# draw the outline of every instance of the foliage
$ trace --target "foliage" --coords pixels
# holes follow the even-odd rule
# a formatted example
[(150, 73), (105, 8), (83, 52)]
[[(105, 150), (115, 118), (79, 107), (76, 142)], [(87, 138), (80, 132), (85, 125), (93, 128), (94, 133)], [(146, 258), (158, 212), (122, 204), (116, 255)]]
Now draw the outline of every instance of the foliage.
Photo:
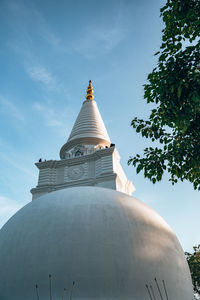
[(149, 138), (154, 142), (160, 143), (158, 147), (147, 147), (142, 158), (139, 154), (129, 159), (128, 164), (132, 164), (137, 167), (136, 172), (144, 171), (144, 176), (154, 183), (161, 180), (166, 169), (170, 175), (170, 180), (173, 184), (180, 180), (187, 180), (193, 183), (194, 189), (200, 189), (200, 81), (200, 0), (168, 0), (165, 6), (160, 10), (165, 26), (162, 32), (162, 43), (159, 51), (155, 54), (158, 58), (158, 62), (156, 67), (148, 76), (148, 82), (144, 86), (144, 97), (148, 103), (155, 103), (155, 108), (151, 111), (148, 121), (135, 117), (131, 124), (134, 129), (144, 137)]
[(198, 247), (193, 247), (194, 251), (192, 254), (187, 252), (185, 253), (187, 261), (188, 262), (191, 273), (194, 290), (196, 296), (200, 296), (200, 245), (196, 246)]

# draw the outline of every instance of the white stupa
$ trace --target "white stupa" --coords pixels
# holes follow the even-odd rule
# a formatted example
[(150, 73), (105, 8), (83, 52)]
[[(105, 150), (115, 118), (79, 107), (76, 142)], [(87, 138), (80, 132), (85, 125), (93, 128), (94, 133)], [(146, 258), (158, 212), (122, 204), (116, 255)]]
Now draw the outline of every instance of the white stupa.
[(70, 299), (133, 300), (193, 300), (191, 279), (189, 269), (182, 249), (175, 235), (167, 224), (158, 214), (145, 204), (131, 196), (134, 186), (126, 177), (120, 164), (120, 157), (115, 146), (111, 142), (94, 99), (92, 86), (90, 81), (86, 97), (68, 140), (60, 150), (60, 160), (53, 160), (35, 163), (39, 170), (39, 176), (38, 185), (32, 190), (33, 200), (13, 216), (0, 231), (0, 300), (25, 300), (29, 299), (46, 300)]

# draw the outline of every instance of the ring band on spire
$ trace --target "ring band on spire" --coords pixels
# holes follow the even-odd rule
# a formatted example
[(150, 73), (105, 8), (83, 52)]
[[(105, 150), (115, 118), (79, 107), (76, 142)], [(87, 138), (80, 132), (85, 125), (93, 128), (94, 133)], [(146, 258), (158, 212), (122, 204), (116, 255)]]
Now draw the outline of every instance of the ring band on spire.
[(89, 86), (88, 84), (86, 99), (89, 100), (93, 100), (94, 99), (93, 90), (92, 83), (90, 79), (89, 81)]

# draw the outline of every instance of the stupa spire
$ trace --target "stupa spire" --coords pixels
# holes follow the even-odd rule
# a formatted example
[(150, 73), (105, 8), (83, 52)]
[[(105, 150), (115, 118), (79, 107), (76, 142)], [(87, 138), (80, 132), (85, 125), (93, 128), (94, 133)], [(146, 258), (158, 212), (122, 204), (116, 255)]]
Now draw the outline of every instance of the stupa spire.
[(111, 142), (99, 111), (95, 100), (94, 100), (92, 83), (90, 79), (87, 91), (86, 99), (83, 103), (81, 109), (75, 122), (70, 135), (67, 141), (63, 146), (60, 151), (60, 157), (62, 158), (65, 154), (66, 151), (75, 146), (80, 144), (97, 145), (102, 145), (106, 147), (110, 147)]
[(93, 89), (92, 83), (90, 79), (89, 81), (89, 84), (87, 90), (86, 100), (94, 100)]

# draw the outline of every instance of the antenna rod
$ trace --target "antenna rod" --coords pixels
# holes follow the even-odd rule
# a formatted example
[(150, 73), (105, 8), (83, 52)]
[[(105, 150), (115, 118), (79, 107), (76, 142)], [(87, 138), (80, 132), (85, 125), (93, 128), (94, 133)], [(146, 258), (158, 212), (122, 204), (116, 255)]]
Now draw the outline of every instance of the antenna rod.
[(65, 300), (65, 296), (66, 288), (64, 288), (63, 295), (62, 296), (62, 300)]
[(153, 299), (150, 292), (148, 285), (146, 283), (146, 286), (150, 299), (153, 300)]
[(159, 287), (156, 277), (155, 280), (157, 287), (158, 291), (160, 295), (161, 300), (163, 300), (163, 298)]
[(49, 274), (49, 288), (50, 296), (50, 300), (52, 300), (52, 283), (51, 274)]
[(150, 287), (153, 297), (154, 300), (156, 300), (156, 299), (153, 289), (152, 285), (150, 285)]
[(168, 294), (166, 288), (165, 282), (166, 281), (162, 280), (163, 284), (166, 297), (167, 300), (168, 300)]
[(72, 300), (73, 290), (74, 290), (75, 282), (73, 281), (72, 287), (70, 295), (70, 300)]
[(39, 296), (38, 285), (36, 283), (35, 288), (36, 288), (37, 300), (40, 300)]

